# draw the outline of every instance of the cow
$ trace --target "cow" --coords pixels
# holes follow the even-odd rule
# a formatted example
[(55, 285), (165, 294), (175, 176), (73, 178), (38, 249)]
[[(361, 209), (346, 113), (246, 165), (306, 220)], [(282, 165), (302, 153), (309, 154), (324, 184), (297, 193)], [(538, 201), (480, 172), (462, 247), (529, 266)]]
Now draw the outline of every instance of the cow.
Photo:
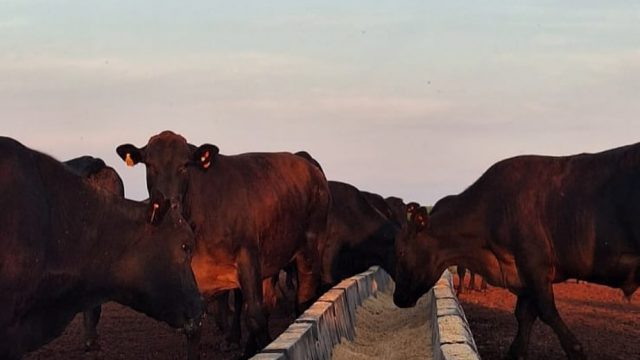
[(420, 207), (420, 204), (416, 202), (410, 202), (406, 204), (404, 202), (401, 198), (391, 196), (384, 199), (388, 205), (391, 210), (393, 218), (395, 219), (401, 229), (406, 227), (408, 219), (411, 218)]
[[(107, 166), (102, 159), (96, 158), (89, 156), (83, 156), (63, 162), (73, 172), (86, 179), (88, 183), (92, 185), (96, 188), (105, 190), (124, 198), (124, 186), (122, 180), (114, 169)], [(99, 321), (101, 313), (101, 306), (97, 306), (90, 310), (84, 311), (83, 316), (84, 332), (85, 330), (84, 341), (84, 346), (86, 351), (98, 350), (100, 347), (98, 342), (97, 325)]]
[(202, 304), (193, 273), (190, 266), (194, 235), (190, 228), (166, 201), (153, 210), (144, 204), (124, 199), (107, 191), (98, 190), (85, 179), (72, 172), (64, 165), (47, 155), (30, 149), (13, 139), (0, 137), (0, 213), (0, 302), (0, 359), (20, 359), (24, 353), (37, 349), (59, 335), (78, 312), (90, 309), (106, 301), (116, 301), (177, 328), (184, 328), (188, 335), (196, 333), (202, 310)]
[(116, 150), (120, 157), (131, 166), (141, 162), (146, 165), (148, 191), (152, 199), (160, 195), (170, 199), (172, 206), (181, 211), (194, 230), (196, 241), (192, 265), (200, 291), (207, 297), (240, 287), (246, 308), (249, 337), (244, 350), (244, 356), (250, 356), (269, 342), (267, 319), (263, 310), (262, 281), (273, 277), (293, 261), (298, 271), (297, 305), (302, 309), (308, 307), (315, 299), (320, 278), (320, 265), (318, 240), (325, 228), (330, 200), (328, 186), (323, 173), (307, 161), (290, 153), (248, 153), (236, 155), (221, 155), (217, 146), (206, 143), (198, 147), (188, 143), (185, 138), (170, 131), (165, 131), (150, 138), (147, 145), (141, 148), (128, 144), (118, 146)]
[[(466, 273), (467, 269), (463, 266), (458, 265), (456, 269), (458, 275), (459, 281), (458, 286), (456, 290), (456, 294), (459, 295), (464, 293), (464, 280)], [(476, 273), (472, 271), (469, 271), (470, 273), (469, 290), (476, 290), (475, 281)], [(486, 281), (483, 277), (481, 280), (480, 290), (485, 291), (487, 290), (487, 285)]]
[[(330, 208), (327, 225), (326, 237), (321, 239), (322, 255), (322, 282), (326, 288), (334, 285), (341, 280), (367, 270), (371, 266), (378, 265), (392, 276), (395, 272), (395, 262), (394, 243), (396, 234), (402, 223), (406, 223), (406, 215), (396, 216), (391, 204), (378, 194), (360, 190), (351, 184), (332, 180), (328, 182), (332, 204)], [(321, 170), (320, 164), (308, 153), (304, 151), (294, 153), (305, 159)], [(407, 209), (404, 203), (399, 197), (390, 202), (404, 213)], [(418, 207), (411, 204), (412, 211)]]
[(398, 258), (394, 302), (401, 307), (413, 306), (418, 298), (434, 285), (445, 268), (452, 265), (462, 265), (482, 275), (490, 284), (506, 288), (517, 296), (515, 315), (518, 322), (518, 331), (508, 353), (508, 358), (521, 359), (526, 357), (531, 328), (538, 317), (553, 329), (569, 359), (586, 359), (582, 345), (559, 316), (554, 300), (552, 284), (574, 278), (622, 289), (626, 296), (632, 296), (640, 282), (640, 165), (640, 143), (597, 153), (558, 157), (529, 155), (511, 158), (494, 164), (473, 184), (459, 195), (448, 196), (438, 201), (429, 216), (424, 208), (413, 216), (411, 224), (395, 244)]
[(102, 159), (97, 158), (90, 156), (82, 156), (64, 162), (63, 164), (68, 167), (71, 171), (84, 178), (97, 189), (103, 189), (124, 198), (124, 185), (122, 180), (114, 169), (106, 165)]
[(369, 201), (369, 196), (350, 184), (336, 181), (329, 181), (332, 203), (327, 224), (326, 238), (323, 238), (322, 269), (323, 284), (333, 285), (345, 278), (367, 270), (370, 266), (379, 265), (390, 274), (394, 274), (395, 264), (394, 242), (398, 227), (395, 221), (382, 212)]

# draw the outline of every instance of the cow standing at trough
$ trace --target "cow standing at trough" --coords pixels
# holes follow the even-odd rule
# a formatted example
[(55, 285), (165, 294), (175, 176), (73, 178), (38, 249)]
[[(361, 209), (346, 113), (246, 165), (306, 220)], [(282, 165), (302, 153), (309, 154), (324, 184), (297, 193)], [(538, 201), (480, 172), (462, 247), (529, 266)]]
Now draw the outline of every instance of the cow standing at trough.
[(396, 243), (398, 261), (394, 302), (401, 307), (413, 306), (419, 297), (432, 287), (447, 266), (459, 264), (479, 273), (492, 285), (505, 287), (518, 296), (515, 314), (518, 324), (517, 334), (507, 354), (512, 359), (526, 359), (531, 327), (538, 317), (554, 330), (569, 359), (582, 359), (586, 357), (582, 346), (560, 317), (555, 305), (552, 283), (575, 278), (622, 289), (626, 296), (631, 296), (639, 286), (640, 277), (640, 143), (598, 153), (559, 157), (537, 156), (520, 156), (502, 161), (494, 165), (470, 187), (459, 195), (446, 197), (436, 203), (430, 215), (423, 209), (414, 216), (411, 225)]
[[(89, 156), (83, 156), (63, 162), (71, 171), (84, 178), (97, 189), (102, 189), (123, 198), (125, 195), (123, 182), (117, 173), (113, 168), (106, 166), (103, 160)], [(97, 326), (101, 313), (101, 306), (97, 306), (90, 310), (84, 311), (83, 315), (85, 335), (84, 342), (84, 346), (87, 351), (99, 349)]]
[(370, 203), (367, 196), (355, 187), (349, 184), (335, 181), (329, 181), (329, 187), (331, 194), (332, 204), (327, 223), (327, 236), (323, 239), (322, 268), (323, 284), (328, 285), (334, 285), (341, 280), (367, 270), (370, 266), (379, 265), (390, 274), (394, 274), (395, 264), (394, 241), (399, 227), (396, 222), (388, 217)]
[(146, 147), (138, 148), (130, 144), (121, 145), (117, 149), (118, 154), (130, 165), (142, 162), (146, 165), (147, 185), (152, 203), (161, 195), (171, 200), (172, 206), (180, 209), (195, 231), (196, 241), (192, 265), (200, 291), (207, 297), (240, 287), (246, 306), (249, 338), (243, 355), (249, 356), (269, 343), (267, 321), (263, 307), (263, 279), (269, 279), (294, 261), (298, 272), (297, 303), (301, 309), (310, 305), (316, 297), (319, 284), (320, 268), (317, 239), (325, 229), (330, 198), (326, 180), (320, 170), (303, 159), (290, 153), (251, 153), (229, 156), (219, 154), (216, 145), (206, 144), (197, 147), (189, 143), (181, 136), (169, 131), (151, 137)]
[[(388, 201), (378, 194), (362, 191), (352, 185), (337, 181), (328, 181), (332, 201), (327, 222), (326, 237), (320, 239), (322, 251), (322, 278), (324, 287), (331, 287), (343, 279), (367, 270), (370, 266), (379, 265), (393, 277), (395, 270), (395, 249), (394, 244), (396, 235), (400, 227), (406, 224), (407, 211), (413, 212), (418, 208), (417, 203), (412, 203), (407, 207), (400, 198), (392, 197)], [(305, 151), (300, 151), (295, 154), (305, 159), (321, 170), (321, 164)]]
[(190, 265), (194, 236), (188, 225), (165, 203), (156, 211), (155, 218), (150, 224), (149, 207), (96, 188), (51, 157), (25, 147), (13, 139), (0, 137), (0, 212), (0, 300), (0, 359), (19, 359), (25, 353), (40, 347), (59, 335), (78, 312), (90, 309), (106, 301), (113, 300), (176, 327), (183, 328), (190, 334), (196, 331), (202, 311), (202, 303)]

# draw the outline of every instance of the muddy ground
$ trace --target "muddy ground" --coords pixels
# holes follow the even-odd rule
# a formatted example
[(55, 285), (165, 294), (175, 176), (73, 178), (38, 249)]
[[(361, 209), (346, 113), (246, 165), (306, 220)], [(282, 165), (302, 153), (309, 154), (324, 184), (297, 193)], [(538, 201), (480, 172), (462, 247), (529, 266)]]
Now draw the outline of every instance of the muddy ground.
[[(115, 303), (109, 303), (104, 306), (101, 320), (98, 329), (100, 337), (101, 350), (95, 352), (85, 353), (83, 346), (83, 336), (82, 315), (77, 316), (61, 336), (44, 347), (24, 357), (25, 360), (45, 359), (64, 360), (80, 359), (85, 360), (110, 359), (186, 359), (186, 342), (183, 336), (167, 325), (156, 321), (131, 309)], [(201, 359), (237, 359), (241, 354), (241, 350), (238, 346), (228, 347), (224, 341), (224, 335), (213, 323), (209, 317), (204, 326), (201, 349)], [(270, 333), (273, 339), (284, 331), (294, 319), (292, 308), (287, 308), (292, 304), (279, 307), (270, 319)], [(243, 337), (247, 334), (243, 326)]]
[[(624, 298), (621, 290), (588, 283), (577, 284), (573, 281), (553, 285), (556, 303), (561, 316), (584, 346), (589, 359), (607, 360), (620, 359), (640, 359), (640, 295), (636, 294), (629, 301)], [(490, 287), (487, 292), (468, 292), (461, 295), (460, 299), (482, 358), (487, 360), (502, 359), (506, 353), (516, 333), (517, 325), (513, 312), (517, 298), (505, 289)], [(529, 351), (529, 360), (566, 360), (557, 338), (550, 328), (539, 320), (534, 324)]]

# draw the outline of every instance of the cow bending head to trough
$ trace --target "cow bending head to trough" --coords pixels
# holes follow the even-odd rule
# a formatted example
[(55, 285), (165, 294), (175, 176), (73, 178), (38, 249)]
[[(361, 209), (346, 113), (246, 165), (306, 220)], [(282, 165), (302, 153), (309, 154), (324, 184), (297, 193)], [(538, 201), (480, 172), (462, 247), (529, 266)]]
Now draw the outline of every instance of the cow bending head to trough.
[(541, 156), (520, 156), (496, 163), (472, 185), (459, 195), (445, 197), (436, 203), (429, 215), (424, 209), (412, 216), (410, 226), (396, 241), (397, 265), (395, 301), (398, 306), (412, 306), (420, 296), (434, 285), (445, 268), (452, 265), (461, 265), (483, 276), (490, 284), (506, 288), (518, 297), (515, 314), (518, 323), (518, 332), (509, 350), (509, 358), (525, 358), (532, 326), (538, 318), (551, 327), (558, 337), (569, 359), (585, 359), (583, 347), (560, 317), (555, 304), (552, 284), (574, 278), (622, 289), (628, 297), (636, 291), (640, 282), (640, 190), (640, 143), (597, 153), (559, 157)]

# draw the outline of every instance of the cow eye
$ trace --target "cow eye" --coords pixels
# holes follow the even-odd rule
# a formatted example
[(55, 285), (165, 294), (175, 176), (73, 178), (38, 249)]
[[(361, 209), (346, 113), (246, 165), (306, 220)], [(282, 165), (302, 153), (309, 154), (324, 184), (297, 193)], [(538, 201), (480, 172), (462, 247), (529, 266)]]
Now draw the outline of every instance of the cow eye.
[(184, 243), (183, 243), (181, 247), (183, 251), (188, 252), (190, 252), (191, 249), (190, 246)]

